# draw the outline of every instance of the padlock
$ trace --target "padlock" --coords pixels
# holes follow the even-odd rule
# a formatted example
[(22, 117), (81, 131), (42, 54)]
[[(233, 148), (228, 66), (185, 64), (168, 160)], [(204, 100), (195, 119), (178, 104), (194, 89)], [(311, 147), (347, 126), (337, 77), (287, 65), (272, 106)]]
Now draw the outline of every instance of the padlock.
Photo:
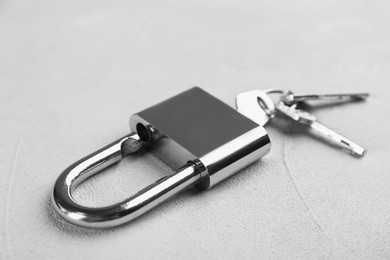
[[(64, 219), (79, 226), (104, 228), (120, 225), (137, 217), (164, 201), (173, 195), (194, 184), (201, 189), (207, 189), (212, 187), (265, 155), (270, 149), (270, 140), (265, 129), (197, 86), (180, 94), (131, 116), (130, 121), (130, 126), (132, 133), (69, 166), (60, 176), (55, 185), (52, 198), (54, 208)], [(79, 204), (74, 200), (71, 194), (73, 189), (84, 180), (110, 165), (121, 160), (125, 156), (135, 152), (142, 147), (151, 152), (176, 171), (173, 175), (165, 177), (148, 186), (124, 201), (107, 207), (95, 208), (86, 207)]]

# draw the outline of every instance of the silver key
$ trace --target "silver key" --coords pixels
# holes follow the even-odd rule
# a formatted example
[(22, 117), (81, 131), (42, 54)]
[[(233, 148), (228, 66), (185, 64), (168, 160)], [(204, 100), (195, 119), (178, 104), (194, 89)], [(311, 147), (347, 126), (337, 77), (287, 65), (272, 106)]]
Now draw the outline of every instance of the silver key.
[(294, 108), (287, 105), (283, 102), (280, 102), (276, 107), (276, 111), (292, 119), (297, 122), (310, 126), (313, 129), (352, 152), (354, 154), (361, 157), (366, 153), (366, 149), (332, 130), (322, 124), (318, 122), (315, 116), (305, 111)]
[[(327, 137), (331, 140), (349, 150), (354, 154), (358, 156), (363, 156), (367, 150), (318, 122), (315, 116), (305, 111), (296, 109), (296, 102), (289, 106), (282, 101), (275, 105), (269, 95), (272, 94), (280, 94), (280, 101), (282, 97), (293, 92), (282, 90), (275, 90), (271, 89), (269, 90), (261, 91), (259, 90), (251, 91), (239, 94), (236, 99), (237, 111), (263, 126), (273, 118), (277, 112), (286, 116), (299, 123), (307, 125)], [(364, 94), (361, 96), (369, 96)]]
[(294, 94), (293, 92), (289, 91), (287, 93), (281, 96), (281, 101), (288, 105), (296, 104), (296, 103), (305, 101), (314, 100), (340, 101), (349, 101), (362, 100), (366, 99), (369, 95), (369, 93), (356, 93), (334, 94)]
[(250, 91), (239, 94), (236, 98), (236, 103), (237, 111), (250, 119), (260, 125), (263, 126), (271, 119), (275, 116), (275, 107), (274, 103), (267, 94), (263, 91), (257, 90), (253, 90), (255, 91)]
[[(259, 90), (255, 90), (241, 93), (236, 97), (236, 103), (237, 111), (249, 118), (258, 124), (262, 126), (266, 125), (270, 120), (274, 118), (275, 114), (275, 106), (274, 101), (270, 98), (269, 94), (285, 95), (291, 91), (281, 90), (269, 89), (263, 91)], [(292, 107), (297, 107), (293, 103)]]

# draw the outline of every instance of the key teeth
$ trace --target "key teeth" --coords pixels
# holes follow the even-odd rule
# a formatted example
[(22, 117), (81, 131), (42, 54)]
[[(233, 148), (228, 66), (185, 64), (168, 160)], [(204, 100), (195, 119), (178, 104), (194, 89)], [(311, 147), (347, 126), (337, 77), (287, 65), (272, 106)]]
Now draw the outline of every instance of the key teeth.
[(366, 152), (366, 149), (363, 147), (349, 140), (342, 136), (340, 136), (341, 138), (338, 142), (345, 148), (350, 151), (351, 155), (352, 155), (359, 158), (364, 156)]
[(355, 156), (360, 158), (364, 156), (366, 154), (367, 150), (365, 148), (358, 146), (356, 147), (352, 147), (352, 151), (351, 149), (353, 155), (355, 155)]

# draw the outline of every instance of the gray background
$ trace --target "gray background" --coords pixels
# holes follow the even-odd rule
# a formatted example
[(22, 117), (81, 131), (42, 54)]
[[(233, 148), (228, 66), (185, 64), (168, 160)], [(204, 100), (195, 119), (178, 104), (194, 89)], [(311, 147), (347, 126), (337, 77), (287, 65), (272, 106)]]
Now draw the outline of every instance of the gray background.
[[(390, 23), (389, 1), (192, 1), (16, 1), (0, 3), (0, 222), (0, 258), (68, 259), (73, 258), (171, 259), (338, 258), (390, 258), (390, 178), (389, 147)], [(300, 127), (277, 128), (282, 122), (267, 126), (273, 144), (271, 152), (260, 161), (211, 190), (204, 192), (188, 190), (130, 224), (108, 230), (92, 230), (75, 227), (59, 218), (50, 206), (49, 195), (56, 178), (70, 163), (128, 133), (128, 119), (131, 114), (187, 89), (196, 84), (233, 106), (237, 93), (254, 89), (289, 88), (297, 92), (347, 92), (368, 91), (372, 94), (367, 102), (319, 107), (313, 111), (322, 122), (370, 149), (366, 157), (358, 159), (314, 137), (302, 133)], [(85, 205), (103, 206), (122, 200), (144, 185), (172, 171), (150, 154), (138, 157), (125, 159), (121, 164), (86, 182), (76, 190), (76, 197)]]

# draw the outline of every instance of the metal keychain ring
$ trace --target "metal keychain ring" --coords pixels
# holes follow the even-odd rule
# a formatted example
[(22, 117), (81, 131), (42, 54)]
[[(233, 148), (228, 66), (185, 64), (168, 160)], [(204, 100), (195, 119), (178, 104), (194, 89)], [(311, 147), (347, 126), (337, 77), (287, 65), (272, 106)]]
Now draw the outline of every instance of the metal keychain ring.
[[(288, 95), (292, 95), (293, 93), (291, 90), (287, 89), (281, 90), (283, 89), (267, 89), (263, 91), (265, 92), (264, 93), (268, 94), (266, 95), (273, 94), (278, 94), (287, 96)], [(273, 108), (267, 107), (266, 113), (272, 113), (268, 115), (272, 118), (275, 116), (276, 110), (276, 106), (275, 102)], [(295, 109), (297, 105), (297, 104), (293, 103), (290, 107)], [(279, 102), (283, 102), (281, 98)], [(266, 103), (263, 104), (267, 105)], [(260, 104), (259, 104), (260, 106), (262, 105)], [(264, 109), (263, 106), (262, 108)]]

